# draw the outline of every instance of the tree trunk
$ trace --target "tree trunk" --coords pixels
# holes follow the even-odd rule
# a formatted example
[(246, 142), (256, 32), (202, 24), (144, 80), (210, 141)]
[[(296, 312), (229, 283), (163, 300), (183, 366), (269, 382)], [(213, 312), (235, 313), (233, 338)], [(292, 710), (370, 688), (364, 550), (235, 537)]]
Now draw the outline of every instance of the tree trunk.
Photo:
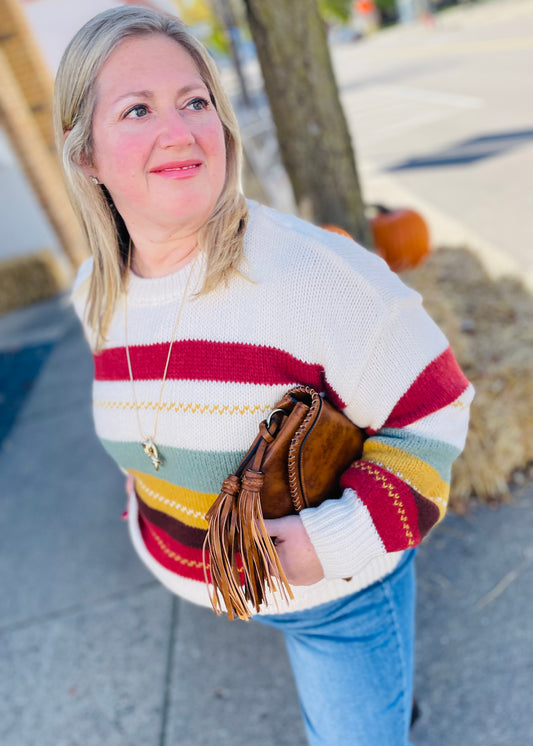
[(230, 3), (226, 0), (211, 0), (211, 4), (214, 12), (222, 26), (225, 32), (229, 47), (232, 60), (239, 82), (243, 102), (245, 106), (250, 107), (251, 103), (245, 76), (242, 67), (240, 55), (235, 36), (235, 31), (238, 25), (236, 20)]
[(277, 132), (282, 158), (293, 187), (296, 202), (302, 216), (318, 224), (330, 223), (340, 226), (365, 246), (371, 246), (370, 232), (365, 215), (352, 144), (339, 96), (330, 57), (325, 28), (315, 0), (245, 0), (250, 28), (254, 39)]

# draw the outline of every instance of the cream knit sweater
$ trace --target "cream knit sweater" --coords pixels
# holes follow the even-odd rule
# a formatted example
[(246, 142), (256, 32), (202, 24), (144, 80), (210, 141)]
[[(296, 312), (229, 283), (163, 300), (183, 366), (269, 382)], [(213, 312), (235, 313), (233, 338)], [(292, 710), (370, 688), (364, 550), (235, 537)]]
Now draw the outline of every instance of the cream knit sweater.
[[(342, 497), (300, 514), (325, 571), (325, 579), (311, 587), (294, 587), (295, 599), (277, 612), (305, 609), (365, 588), (393, 570), (405, 549), (414, 547), (444, 514), (448, 500), (451, 464), (464, 446), (473, 389), (459, 369), (444, 336), (422, 308), (420, 296), (404, 285), (382, 260), (345, 237), (329, 232), (251, 202), (245, 243), (247, 279), (240, 277), (206, 295), (186, 298), (162, 397), (156, 441), (164, 462), (157, 473), (142, 450), (125, 353), (123, 304), (117, 308), (104, 350), (95, 356), (94, 413), (96, 432), (120, 468), (135, 475), (136, 495), (130, 500), (129, 525), (132, 541), (141, 559), (170, 590), (194, 602), (209, 606), (201, 549), (206, 528), (205, 513), (215, 499), (224, 478), (234, 470), (257, 433), (258, 424), (287, 389), (296, 384), (307, 384), (321, 391), (368, 435), (362, 458), (342, 476)], [(128, 295), (129, 344), (139, 412), (144, 433), (152, 433), (170, 338), (191, 266), (172, 275), (151, 280), (130, 275)], [(83, 319), (85, 281), (91, 272), (91, 259), (81, 267), (74, 295), (75, 308)], [(194, 268), (190, 287), (199, 287), (204, 269), (202, 256)]]

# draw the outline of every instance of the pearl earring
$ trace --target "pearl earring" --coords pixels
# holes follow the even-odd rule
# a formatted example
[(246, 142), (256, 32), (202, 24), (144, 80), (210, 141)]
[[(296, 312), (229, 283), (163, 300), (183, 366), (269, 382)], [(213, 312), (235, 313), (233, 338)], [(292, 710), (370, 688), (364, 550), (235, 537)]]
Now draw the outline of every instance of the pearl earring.
[(99, 181), (97, 177), (95, 176), (90, 176), (90, 180), (91, 180), (93, 184), (98, 185), (99, 183)]

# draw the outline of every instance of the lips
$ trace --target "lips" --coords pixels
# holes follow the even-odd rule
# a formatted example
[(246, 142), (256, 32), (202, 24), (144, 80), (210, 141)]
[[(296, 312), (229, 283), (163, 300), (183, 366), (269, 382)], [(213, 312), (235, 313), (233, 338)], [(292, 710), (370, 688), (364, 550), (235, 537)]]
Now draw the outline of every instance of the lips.
[(164, 175), (174, 175), (192, 173), (198, 170), (202, 165), (202, 161), (190, 159), (185, 161), (175, 161), (162, 164), (152, 168), (150, 172), (152, 173)]

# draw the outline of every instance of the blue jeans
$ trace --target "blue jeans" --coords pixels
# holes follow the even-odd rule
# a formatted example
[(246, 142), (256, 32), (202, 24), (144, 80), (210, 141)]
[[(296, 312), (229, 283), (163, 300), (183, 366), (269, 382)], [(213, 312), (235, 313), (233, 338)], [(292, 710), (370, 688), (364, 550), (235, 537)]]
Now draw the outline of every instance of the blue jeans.
[(415, 550), (406, 551), (398, 567), (382, 580), (355, 594), (302, 612), (278, 615), (256, 616), (257, 621), (273, 626), (283, 631), (297, 686), (309, 746), (407, 746), (412, 706), (413, 672), (415, 587), (414, 560)]

